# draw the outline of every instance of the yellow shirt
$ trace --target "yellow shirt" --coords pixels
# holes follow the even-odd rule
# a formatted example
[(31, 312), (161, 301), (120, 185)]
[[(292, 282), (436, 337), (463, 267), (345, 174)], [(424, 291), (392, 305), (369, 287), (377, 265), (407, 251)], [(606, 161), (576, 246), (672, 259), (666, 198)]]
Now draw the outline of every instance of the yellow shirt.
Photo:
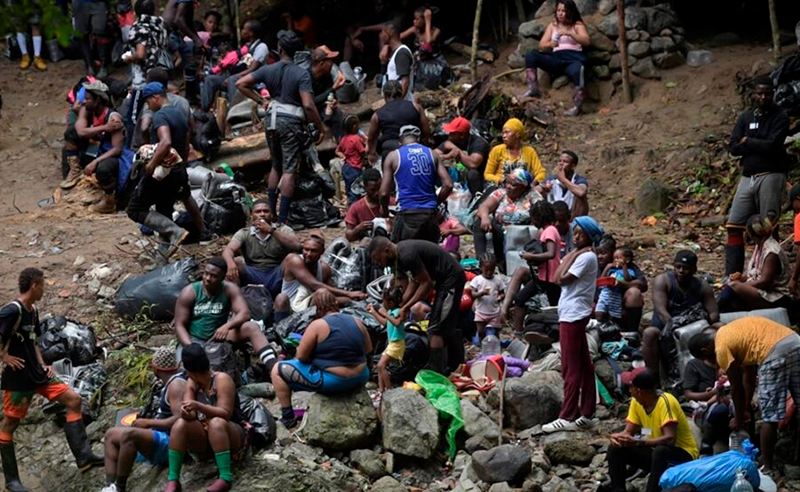
[(484, 174), (484, 179), (500, 185), (503, 181), (506, 169), (512, 169), (524, 166), (533, 176), (536, 183), (540, 183), (544, 181), (546, 177), (546, 171), (539, 159), (538, 155), (533, 147), (529, 146), (523, 146), (518, 157), (512, 157), (509, 153), (505, 144), (501, 144), (492, 148), (488, 158)]
[(663, 427), (672, 423), (677, 423), (677, 428), (675, 445), (689, 453), (695, 460), (699, 455), (699, 450), (692, 434), (686, 417), (677, 399), (671, 394), (666, 392), (659, 395), (656, 405), (652, 412), (648, 414), (640, 403), (635, 399), (631, 400), (627, 421), (641, 428), (641, 433), (644, 438), (658, 438), (664, 436)]
[(762, 363), (776, 344), (794, 332), (790, 329), (778, 323), (766, 318), (753, 316), (741, 318), (725, 325), (717, 331), (715, 342), (715, 351), (718, 364), (722, 369), (727, 371), (732, 362), (736, 361), (742, 366), (758, 365)]

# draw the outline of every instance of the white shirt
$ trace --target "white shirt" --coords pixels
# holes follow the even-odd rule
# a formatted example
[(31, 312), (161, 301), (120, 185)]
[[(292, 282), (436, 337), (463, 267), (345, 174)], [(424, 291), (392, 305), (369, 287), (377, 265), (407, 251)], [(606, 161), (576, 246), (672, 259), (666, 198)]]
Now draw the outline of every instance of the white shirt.
[(598, 265), (597, 258), (594, 252), (589, 251), (578, 256), (568, 271), (568, 273), (576, 277), (574, 281), (561, 287), (561, 294), (558, 305), (559, 322), (574, 322), (586, 318), (592, 314), (592, 307), (596, 286)]
[[(400, 80), (400, 76), (398, 74), (395, 60), (398, 53), (404, 49), (409, 51), (412, 55), (412, 61), (413, 59), (413, 54), (408, 46), (402, 45), (396, 49), (392, 55), (387, 65), (387, 80)], [(409, 87), (405, 99), (414, 103), (413, 91), (414, 83), (414, 65), (412, 64), (409, 75)]]

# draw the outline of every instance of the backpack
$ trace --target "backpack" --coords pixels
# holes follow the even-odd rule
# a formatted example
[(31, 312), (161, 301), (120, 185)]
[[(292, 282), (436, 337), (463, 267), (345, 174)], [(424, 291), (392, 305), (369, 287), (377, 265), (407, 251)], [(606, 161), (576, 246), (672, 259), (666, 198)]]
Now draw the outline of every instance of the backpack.
[(222, 134), (217, 123), (216, 118), (212, 117), (207, 113), (195, 112), (194, 117), (195, 124), (194, 133), (193, 146), (202, 153), (206, 162), (211, 162), (220, 148), (222, 139)]
[(232, 344), (226, 341), (220, 342), (214, 340), (210, 340), (205, 343), (205, 351), (210, 363), (212, 370), (227, 373), (233, 380), (237, 387), (241, 385), (241, 378), (237, 369), (235, 353)]
[(262, 321), (265, 326), (270, 326), (273, 312), (273, 300), (268, 290), (262, 285), (248, 285), (241, 288), (241, 293), (248, 305), (250, 313), (250, 319), (258, 321)]

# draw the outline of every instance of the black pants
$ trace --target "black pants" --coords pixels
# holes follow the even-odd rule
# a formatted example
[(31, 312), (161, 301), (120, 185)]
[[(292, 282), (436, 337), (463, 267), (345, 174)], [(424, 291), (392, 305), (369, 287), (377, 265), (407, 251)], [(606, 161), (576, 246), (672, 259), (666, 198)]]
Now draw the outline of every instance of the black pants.
[[(491, 226), (492, 239), (493, 253), (502, 271), (505, 264), (504, 239), (504, 230), (501, 224), (493, 218), (491, 220)], [(476, 218), (473, 224), (472, 230), (476, 256), (479, 258), (486, 253), (488, 244), (487, 237), (488, 233), (483, 231), (481, 227), (481, 221)]]
[(109, 194), (114, 192), (117, 183), (119, 170), (119, 159), (115, 157), (110, 157), (99, 162), (95, 172), (95, 175), (99, 185), (105, 192)]
[(444, 340), (447, 357), (447, 368), (454, 369), (464, 361), (463, 333), (457, 325), (460, 303), (466, 279), (462, 272), (453, 287), (436, 287), (436, 293), (430, 317), (430, 322), (428, 330), (429, 335), (441, 336)]
[(613, 492), (626, 492), (627, 465), (650, 472), (645, 492), (657, 492), (661, 490), (658, 484), (661, 477), (668, 468), (692, 460), (692, 456), (686, 451), (681, 448), (674, 446), (640, 447), (627, 447), (619, 448), (611, 446), (608, 451), (609, 474), (611, 479)]
[(541, 282), (537, 276), (524, 285), (514, 297), (514, 305), (524, 309), (526, 304), (536, 293), (539, 289), (543, 290), (547, 297), (550, 306), (557, 306), (560, 298), (561, 289), (559, 285), (548, 282)]
[(426, 240), (438, 244), (440, 241), (440, 231), (438, 225), (436, 209), (425, 209), (423, 210), (413, 210), (401, 211), (394, 220), (391, 237), (392, 242), (397, 243), (404, 240), (411, 239)]
[(188, 176), (185, 167), (181, 166), (172, 169), (166, 177), (160, 181), (140, 170), (141, 175), (135, 188), (131, 195), (127, 210), (128, 217), (138, 223), (143, 223), (150, 209), (154, 204), (157, 212), (171, 219), (175, 201), (185, 199), (191, 196)]
[(469, 169), (466, 173), (466, 179), (468, 188), (470, 192), (473, 196), (478, 192), (483, 192), (485, 184), (483, 173), (482, 171), (475, 169)]

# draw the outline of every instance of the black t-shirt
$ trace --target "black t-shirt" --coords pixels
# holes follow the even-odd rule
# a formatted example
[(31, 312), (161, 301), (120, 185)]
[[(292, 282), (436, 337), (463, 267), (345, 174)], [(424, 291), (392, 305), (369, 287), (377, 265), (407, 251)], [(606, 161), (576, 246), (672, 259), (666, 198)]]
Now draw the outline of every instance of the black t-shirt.
[(438, 288), (450, 288), (456, 285), (460, 279), (463, 283), (465, 279), (463, 270), (455, 259), (437, 244), (423, 240), (404, 240), (397, 244), (397, 264), (400, 274), (409, 274), (412, 278), (425, 270)]
[(685, 390), (689, 390), (695, 392), (704, 392), (711, 388), (713, 388), (717, 379), (717, 370), (707, 365), (700, 359), (693, 358), (687, 364), (684, 370), (683, 381), (682, 385)]
[(410, 76), (414, 60), (410, 49), (407, 49), (401, 46), (398, 50), (394, 58), (396, 70), (398, 77)]
[(334, 81), (330, 74), (326, 74), (320, 78), (311, 77), (315, 105), (321, 114), (324, 112), (328, 96), (332, 91)]
[[(458, 146), (460, 149), (470, 155), (474, 153), (478, 153), (482, 155), (484, 159), (478, 170), (482, 174), (484, 173), (487, 161), (487, 158), (490, 152), (490, 144), (482, 137), (470, 134), (468, 142), (465, 148), (461, 146)], [(439, 146), (439, 150), (446, 151), (444, 147), (445, 143), (444, 142)]]
[(182, 158), (186, 162), (189, 153), (188, 142), (189, 129), (185, 114), (175, 106), (165, 105), (154, 115), (151, 127), (151, 142), (158, 142), (158, 128), (165, 126), (169, 127), (172, 142), (172, 146)]
[[(37, 311), (30, 312), (23, 306), (20, 312), (20, 303), (11, 303), (0, 309), (0, 342), (4, 346), (8, 341), (8, 354), (23, 359), (25, 365), (23, 369), (15, 370), (7, 366), (3, 370), (0, 389), (16, 391), (31, 391), (47, 383), (49, 379), (44, 369), (38, 360), (35, 349), (35, 337), (41, 336), (41, 331)], [(20, 320), (19, 326), (13, 331), (18, 319)]]
[(402, 127), (408, 125), (412, 125), (420, 127), (421, 116), (414, 103), (403, 99), (397, 99), (389, 101), (381, 108), (376, 113), (380, 132), (379, 141), (381, 145), (387, 140), (399, 140), (399, 132)]
[(302, 107), (302, 100), (299, 92), (314, 93), (311, 77), (308, 70), (289, 62), (282, 61), (273, 64), (261, 67), (251, 74), (255, 81), (264, 84), (269, 92), (272, 99), (285, 104), (290, 104)]

